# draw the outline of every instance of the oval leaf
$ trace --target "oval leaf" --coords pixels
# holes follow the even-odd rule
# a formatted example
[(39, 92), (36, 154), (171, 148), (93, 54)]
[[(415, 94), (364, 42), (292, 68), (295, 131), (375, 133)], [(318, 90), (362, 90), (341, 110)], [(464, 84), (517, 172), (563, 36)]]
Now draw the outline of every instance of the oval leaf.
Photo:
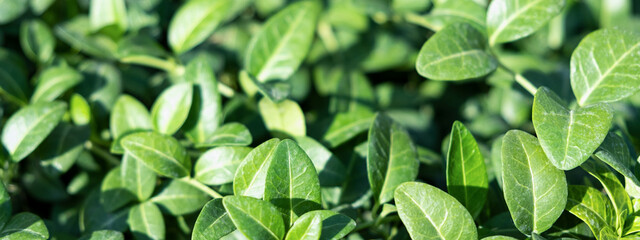
[(260, 113), (267, 129), (276, 137), (299, 136), (306, 136), (306, 125), (304, 115), (299, 105), (295, 102), (290, 100), (286, 100), (276, 103), (267, 98), (262, 98), (259, 103)]
[(24, 212), (14, 215), (11, 219), (0, 232), (0, 239), (14, 239), (18, 240), (27, 239), (49, 239), (49, 233), (45, 225), (44, 221), (37, 216), (31, 213)]
[(271, 239), (276, 240), (283, 239), (285, 232), (285, 226), (280, 212), (273, 205), (268, 202), (250, 197), (236, 196), (228, 196), (223, 199), (223, 204), (231, 219), (235, 225), (244, 235), (250, 239)]
[(205, 147), (228, 146), (246, 146), (252, 143), (252, 136), (247, 127), (242, 124), (238, 123), (228, 123), (218, 128), (213, 132), (212, 136), (202, 143), (195, 143), (196, 147), (201, 148)]
[(128, 222), (130, 230), (135, 238), (140, 240), (149, 239), (165, 239), (165, 225), (163, 217), (159, 209), (155, 204), (150, 202), (145, 202), (147, 203), (142, 203), (131, 208), (129, 214)]
[(166, 212), (174, 216), (178, 216), (188, 214), (196, 211), (200, 209), (208, 202), (210, 198), (206, 193), (190, 184), (187, 181), (179, 179), (172, 179), (163, 187), (157, 195), (149, 200), (157, 204)]
[(66, 91), (79, 83), (82, 79), (82, 75), (72, 68), (64, 66), (60, 67), (52, 67), (45, 70), (39, 75), (37, 86), (32, 96), (31, 101), (32, 103), (43, 102), (49, 102), (56, 99)]
[(195, 83), (194, 87), (195, 89), (190, 112), (184, 126), (185, 135), (193, 142), (197, 144), (202, 143), (210, 139), (217, 129), (221, 124), (223, 120), (221, 97), (218, 91), (217, 81), (206, 58), (202, 57), (198, 57), (190, 62), (186, 68), (185, 78), (189, 81)]
[(53, 57), (53, 53), (55, 46), (55, 39), (51, 30), (42, 20), (30, 20), (22, 23), (20, 30), (20, 43), (25, 54), (28, 57), (32, 60), (42, 63), (46, 63)]
[(179, 83), (168, 88), (157, 98), (152, 108), (152, 120), (154, 129), (162, 134), (171, 135), (175, 133), (184, 123), (188, 116), (192, 102), (193, 94), (193, 86), (189, 83)]
[(127, 134), (137, 131), (152, 130), (152, 126), (151, 117), (146, 107), (136, 99), (134, 97), (127, 95), (121, 95), (116, 102), (113, 109), (110, 118), (110, 131), (114, 140), (112, 144), (111, 151), (117, 153), (123, 153), (124, 151), (119, 141)]
[(355, 221), (349, 217), (345, 215), (341, 214), (328, 210), (317, 210), (308, 212), (301, 216), (298, 220), (305, 218), (314, 218), (317, 216), (321, 217), (322, 223), (321, 222), (322, 228), (319, 240), (333, 240), (342, 239), (354, 229), (355, 229), (356, 225)]
[(321, 216), (317, 215), (303, 215), (295, 222), (291, 228), (287, 233), (285, 240), (319, 240), (322, 228), (322, 220)]
[(235, 174), (233, 184), (234, 194), (238, 196), (249, 196), (257, 198), (261, 198), (264, 196), (265, 186), (265, 182), (268, 168), (271, 163), (271, 156), (276, 148), (276, 147), (280, 141), (279, 139), (272, 139), (263, 143), (255, 148), (250, 152), (248, 154), (238, 167)]
[(92, 0), (89, 13), (91, 23), (91, 27), (94, 32), (104, 29), (106, 33), (119, 35), (125, 31), (128, 28), (127, 13), (124, 0)]
[(156, 184), (156, 173), (151, 169), (147, 167), (144, 163), (139, 160), (132, 157), (128, 154), (125, 154), (122, 159), (121, 169), (120, 173), (124, 188), (128, 190), (139, 201), (143, 201), (149, 198), (152, 194)]
[(210, 201), (203, 207), (197, 219), (193, 228), (192, 240), (198, 240), (219, 239), (227, 235), (236, 230), (235, 226), (225, 209), (223, 205), (223, 200), (218, 198)]
[(488, 8), (487, 17), (487, 26), (489, 37), (489, 42), (491, 46), (500, 43), (513, 41), (527, 36), (536, 31), (561, 12), (565, 4), (565, 0), (493, 0)]
[(172, 137), (163, 135), (153, 132), (141, 132), (128, 135), (122, 139), (121, 143), (125, 150), (126, 154), (142, 162), (148, 167), (152, 169), (157, 173), (161, 175), (173, 178), (179, 178), (189, 175), (191, 168), (191, 161), (186, 151), (177, 140)]
[(197, 161), (195, 165), (195, 179), (203, 183), (210, 185), (220, 185), (232, 182), (237, 168), (247, 155), (252, 149), (247, 147), (218, 147), (205, 152)]
[(171, 20), (168, 31), (168, 40), (169, 44), (175, 53), (180, 54), (189, 50), (202, 42), (208, 38), (226, 17), (231, 7), (233, 1), (229, 0), (219, 0), (215, 1), (203, 0), (190, 0), (180, 7)]

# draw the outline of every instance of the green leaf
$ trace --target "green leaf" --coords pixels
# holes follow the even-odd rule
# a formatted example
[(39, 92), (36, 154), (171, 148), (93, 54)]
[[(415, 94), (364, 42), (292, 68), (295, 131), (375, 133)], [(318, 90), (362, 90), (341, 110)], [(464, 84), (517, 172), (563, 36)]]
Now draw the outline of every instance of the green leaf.
[(560, 13), (564, 7), (566, 0), (495, 0), (490, 3), (487, 13), (487, 29), (489, 36), (489, 42), (491, 46), (501, 43), (514, 41), (525, 37), (533, 33), (542, 27), (554, 17)]
[(238, 196), (228, 196), (223, 199), (223, 204), (235, 226), (249, 239), (283, 239), (285, 232), (285, 226), (280, 212), (273, 205), (268, 202), (250, 197)]
[(100, 196), (100, 202), (101, 204), (107, 212), (112, 212), (119, 209), (135, 199), (135, 197), (125, 186), (121, 174), (121, 168), (122, 167), (118, 166), (107, 173), (102, 182)]
[(517, 130), (511, 130), (503, 137), (502, 150), (503, 188), (505, 200), (516, 227), (524, 234), (541, 233), (549, 229), (560, 216), (567, 201), (567, 185), (564, 172), (554, 167), (544, 153), (536, 138), (525, 132)]
[(22, 59), (18, 58), (15, 54), (4, 49), (0, 48), (0, 95), (17, 103), (27, 103), (28, 94), (28, 88), (26, 72), (23, 68)]
[(202, 56), (191, 61), (186, 68), (185, 78), (189, 81), (195, 82), (195, 88), (190, 113), (183, 127), (185, 134), (190, 140), (196, 144), (204, 143), (213, 136), (218, 128), (222, 123), (223, 119), (221, 98), (217, 86), (218, 82), (215, 77), (206, 58)]
[(235, 174), (233, 184), (234, 194), (237, 196), (248, 196), (258, 198), (262, 198), (265, 190), (265, 183), (267, 176), (267, 171), (271, 163), (271, 157), (280, 141), (279, 139), (271, 139), (261, 144), (248, 153), (245, 158), (238, 167)]
[(84, 232), (90, 232), (98, 230), (107, 230), (105, 229), (120, 231), (125, 231), (127, 228), (127, 221), (129, 210), (130, 209), (126, 208), (111, 213), (106, 211), (100, 202), (99, 192), (92, 192), (87, 198), (83, 208), (80, 211), (80, 230)]
[(589, 160), (582, 164), (580, 167), (597, 179), (601, 183), (610, 199), (613, 206), (616, 218), (615, 219), (615, 229), (617, 229), (621, 232), (624, 227), (624, 222), (627, 217), (633, 210), (633, 206), (629, 197), (624, 187), (620, 182), (617, 177), (604, 163), (593, 160)]
[(480, 77), (488, 74), (496, 69), (497, 63), (496, 59), (485, 50), (486, 48), (485, 36), (479, 31), (471, 25), (466, 23), (454, 23), (445, 27), (430, 38), (422, 47), (419, 53), (416, 64), (416, 68), (419, 74), (424, 77), (435, 80), (461, 80)]
[(70, 108), (69, 110), (71, 118), (76, 125), (88, 125), (91, 121), (92, 116), (90, 107), (87, 101), (79, 94), (75, 93), (71, 96), (70, 103)]
[(594, 105), (582, 108), (572, 109), (567, 108), (557, 95), (547, 88), (541, 86), (536, 93), (534, 99), (532, 114), (532, 120), (542, 148), (549, 158), (550, 162), (559, 169), (568, 170), (575, 168), (588, 159), (591, 154), (595, 151), (605, 138), (611, 125), (613, 113), (609, 106), (602, 104)]
[(120, 232), (112, 230), (100, 230), (98, 231), (91, 232), (91, 233), (80, 238), (79, 240), (124, 240), (124, 235)]
[(506, 236), (489, 236), (491, 237), (487, 237), (480, 239), (483, 240), (515, 240), (517, 239), (512, 237)]
[(20, 33), (20, 44), (25, 55), (31, 59), (40, 63), (47, 63), (52, 59), (55, 46), (55, 39), (51, 30), (42, 20), (29, 20), (31, 21), (26, 21), (21, 24)]
[(144, 163), (139, 160), (132, 157), (128, 154), (125, 154), (122, 159), (121, 170), (120, 174), (122, 179), (123, 187), (129, 191), (138, 201), (143, 201), (149, 198), (152, 194), (156, 184), (156, 173), (151, 169), (147, 167)]
[(210, 197), (198, 188), (188, 183), (187, 181), (179, 179), (171, 179), (160, 191), (160, 192), (149, 200), (157, 204), (166, 212), (174, 216), (178, 216), (188, 214), (196, 211), (200, 209), (209, 201)]
[(477, 232), (475, 224), (472, 217), (466, 209), (456, 199), (439, 189), (427, 184), (414, 182), (408, 182), (400, 185), (395, 191), (395, 201), (397, 205), (399, 215), (408, 232), (412, 239), (457, 239), (463, 236), (470, 239), (477, 239)]
[(629, 215), (625, 222), (624, 235), (627, 235), (633, 233), (640, 232), (640, 199), (633, 199), (632, 201), (633, 209), (632, 214)]
[(180, 83), (167, 88), (156, 100), (152, 108), (152, 120), (154, 129), (162, 134), (171, 135), (178, 131), (188, 117), (193, 97), (193, 86), (189, 83)]
[(41, 144), (32, 156), (40, 159), (40, 164), (45, 172), (53, 176), (57, 176), (68, 171), (76, 161), (84, 149), (83, 147), (86, 141), (89, 140), (90, 130), (87, 126), (75, 126), (64, 122), (59, 124), (45, 140)]
[(0, 4), (0, 24), (4, 24), (10, 22), (15, 19), (17, 18), (24, 13), (27, 9), (28, 5), (28, 1), (22, 0), (3, 0)]
[(20, 110), (12, 115), (6, 122), (2, 134), (2, 142), (4, 146), (14, 162), (20, 161), (32, 152), (53, 130), (56, 127), (66, 111), (67, 105), (62, 102), (56, 101), (52, 102), (33, 104)]
[(640, 77), (638, 79), (640, 51), (640, 36), (635, 33), (612, 29), (606, 29), (593, 32), (586, 36), (575, 49), (571, 57), (571, 85), (578, 103), (583, 106), (601, 102), (612, 102), (621, 100), (634, 94), (640, 89)]
[(356, 226), (355, 221), (349, 217), (345, 215), (341, 214), (328, 210), (316, 210), (308, 212), (301, 216), (298, 220), (299, 221), (304, 218), (314, 218), (317, 216), (321, 217), (322, 223), (321, 222), (322, 228), (319, 240), (333, 240), (342, 239), (353, 230)]
[(59, 67), (52, 67), (43, 71), (38, 78), (37, 86), (31, 98), (31, 103), (45, 102), (49, 102), (56, 99), (69, 89), (73, 87), (82, 81), (82, 75), (72, 68), (64, 66)]
[(137, 205), (131, 208), (129, 214), (128, 222), (130, 230), (135, 238), (139, 240), (150, 239), (165, 239), (165, 225), (163, 217), (159, 209), (154, 203), (146, 202)]
[(110, 129), (112, 137), (114, 140), (111, 147), (111, 151), (117, 153), (123, 153), (124, 151), (121, 144), (121, 139), (128, 134), (138, 131), (151, 130), (152, 128), (152, 124), (151, 117), (146, 107), (136, 99), (128, 95), (121, 95), (117, 100), (112, 110), (110, 118)]
[(321, 3), (315, 1), (304, 1), (292, 4), (268, 19), (262, 28), (252, 39), (248, 46), (245, 59), (244, 66), (248, 73), (254, 76), (259, 82), (263, 83), (273, 80), (286, 80), (297, 70), (310, 48), (314, 35), (317, 20), (322, 9)]
[(295, 221), (295, 222), (291, 228), (287, 233), (285, 240), (316, 240), (320, 239), (321, 232), (322, 228), (322, 219), (320, 215), (302, 215), (299, 219)]
[(125, 0), (92, 0), (89, 13), (90, 18), (91, 28), (94, 32), (103, 30), (109, 34), (114, 34), (118, 36), (127, 30), (128, 24), (127, 17), (127, 13), (125, 5)]
[(236, 228), (229, 215), (226, 211), (223, 205), (223, 200), (218, 198), (210, 201), (203, 207), (197, 219), (193, 228), (192, 240), (198, 240), (219, 239), (233, 232)]
[(45, 225), (44, 221), (37, 216), (31, 213), (24, 212), (14, 215), (0, 232), (0, 238), (3, 239), (13, 240), (42, 239), (49, 239), (49, 233)]
[(116, 43), (108, 37), (103, 35), (92, 35), (87, 26), (91, 25), (90, 19), (86, 15), (81, 15), (55, 26), (54, 31), (55, 35), (73, 48), (93, 56), (100, 58), (113, 59), (117, 48)]
[(419, 164), (416, 149), (408, 133), (399, 124), (395, 122), (385, 114), (379, 113), (376, 117), (370, 128), (368, 136), (367, 168), (369, 183), (373, 192), (375, 201), (379, 204), (385, 203), (393, 199), (395, 189), (402, 183), (414, 180), (417, 177)]
[(630, 154), (627, 146), (623, 138), (619, 135), (613, 132), (609, 132), (602, 143), (595, 152), (593, 156), (597, 159), (605, 163), (632, 181), (635, 185), (640, 185), (640, 182), (636, 176), (633, 169), (634, 169), (635, 163)]
[(591, 187), (574, 185), (570, 185), (569, 187), (566, 210), (586, 223), (595, 235), (598, 236), (603, 229), (614, 226), (615, 220), (615, 214), (611, 203), (607, 197), (599, 191)]
[(216, 129), (213, 133), (207, 140), (202, 143), (196, 143), (195, 146), (199, 148), (207, 147), (226, 146), (245, 146), (251, 144), (252, 140), (253, 140), (251, 134), (247, 128), (247, 127), (242, 124), (238, 123), (228, 123)]
[(302, 148), (313, 163), (318, 174), (319, 181), (321, 186), (338, 186), (343, 183), (346, 173), (346, 168), (342, 162), (330, 151), (321, 144), (312, 138), (304, 136), (306, 137), (296, 137), (295, 139), (299, 146)]
[(266, 176), (264, 194), (264, 200), (269, 201), (281, 211), (283, 215), (285, 226), (289, 226), (294, 223), (299, 216), (309, 211), (316, 210), (321, 208), (322, 200), (318, 177), (312, 162), (303, 150), (293, 140), (287, 139), (280, 142), (275, 148), (267, 161), (270, 161)]
[(33, 13), (37, 15), (40, 15), (50, 7), (55, 1), (56, 0), (30, 0), (29, 3), (30, 3), (30, 7)]
[(488, 179), (487, 172), (483, 156), (474, 137), (461, 122), (457, 121), (453, 123), (447, 156), (446, 175), (448, 193), (454, 197), (465, 206), (475, 219), (483, 208), (486, 201), (488, 189)]
[(329, 127), (322, 137), (323, 141), (330, 147), (336, 147), (346, 142), (361, 133), (367, 130), (371, 125), (374, 119), (374, 114), (368, 110), (364, 111), (352, 111), (344, 113), (339, 113), (335, 115)]
[(169, 44), (175, 53), (180, 54), (186, 52), (204, 41), (210, 36), (226, 17), (233, 4), (233, 1), (227, 0), (210, 1), (206, 0), (190, 0), (178, 9), (171, 20), (168, 31), (168, 40)]
[(191, 168), (191, 161), (186, 151), (177, 140), (172, 137), (163, 135), (153, 132), (141, 132), (128, 135), (122, 139), (121, 143), (125, 150), (125, 153), (142, 162), (148, 167), (152, 169), (157, 173), (161, 175), (173, 178), (179, 178), (189, 175)]
[(0, 229), (2, 229), (5, 224), (9, 221), (11, 217), (12, 209), (11, 198), (2, 182), (0, 182)]
[(248, 147), (220, 147), (209, 150), (200, 156), (195, 165), (195, 179), (203, 183), (210, 185), (220, 185), (232, 182), (237, 168), (247, 155), (252, 149)]
[(486, 9), (482, 6), (470, 0), (460, 0), (458, 1), (446, 1), (435, 6), (429, 13), (429, 14), (423, 17), (424, 24), (436, 32), (441, 30), (446, 26), (458, 22), (464, 22), (470, 24), (478, 30), (482, 32), (486, 31), (485, 23), (486, 15)]
[(306, 125), (304, 115), (299, 105), (295, 102), (290, 100), (286, 100), (276, 103), (266, 98), (262, 98), (259, 103), (259, 110), (266, 127), (275, 137), (298, 136), (306, 136)]

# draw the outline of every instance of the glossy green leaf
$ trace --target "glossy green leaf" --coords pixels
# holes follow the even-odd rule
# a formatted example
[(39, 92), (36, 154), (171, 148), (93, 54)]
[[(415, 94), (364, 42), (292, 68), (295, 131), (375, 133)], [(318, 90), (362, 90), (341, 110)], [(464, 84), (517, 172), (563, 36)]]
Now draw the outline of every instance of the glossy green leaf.
[(625, 222), (624, 234), (626, 235), (628, 234), (640, 232), (640, 199), (631, 199), (633, 207), (631, 214), (628, 217)]
[(149, 198), (152, 194), (156, 184), (156, 173), (151, 169), (147, 167), (144, 163), (137, 159), (132, 157), (128, 154), (125, 154), (122, 159), (121, 167), (121, 171), (120, 173), (123, 185), (123, 187), (127, 190), (139, 201), (143, 201)]
[(342, 239), (353, 230), (356, 228), (356, 224), (354, 220), (349, 217), (345, 215), (328, 210), (317, 210), (304, 213), (299, 220), (305, 218), (314, 218), (319, 215), (323, 223), (321, 223), (322, 227), (321, 233), (319, 239), (324, 240), (333, 240)]
[(230, 0), (207, 1), (209, 0), (190, 0), (180, 7), (173, 17), (169, 26), (168, 33), (168, 40), (169, 44), (175, 53), (181, 54), (191, 49), (206, 40), (215, 30), (226, 17), (234, 2)]
[(32, 103), (45, 102), (49, 102), (56, 99), (66, 91), (82, 81), (82, 76), (77, 71), (69, 67), (64, 66), (60, 67), (53, 67), (45, 70), (39, 75), (37, 86), (32, 96), (31, 101)]
[(213, 133), (207, 140), (202, 143), (195, 143), (196, 147), (205, 147), (228, 146), (245, 146), (251, 144), (252, 140), (252, 136), (247, 127), (242, 124), (238, 123), (228, 123), (223, 125), (216, 129)]
[(408, 182), (400, 185), (395, 191), (395, 200), (400, 218), (407, 229), (412, 239), (458, 239), (462, 236), (472, 239), (477, 239), (477, 232), (475, 224), (472, 217), (466, 209), (456, 199), (439, 189), (427, 184), (414, 182)]
[(118, 166), (107, 173), (102, 182), (100, 194), (100, 202), (102, 206), (108, 212), (112, 212), (119, 209), (135, 199), (134, 194), (127, 190), (127, 189), (121, 175), (121, 168), (122, 167)]
[(77, 125), (88, 125), (91, 121), (92, 116), (90, 107), (87, 101), (80, 95), (76, 93), (71, 96), (70, 103), (70, 107), (69, 111), (72, 121)]
[(154, 132), (141, 132), (128, 135), (122, 139), (121, 143), (125, 150), (125, 153), (142, 162), (148, 167), (152, 169), (157, 173), (161, 175), (173, 178), (179, 178), (189, 175), (191, 168), (191, 161), (186, 151), (177, 140), (169, 136), (165, 136)]
[(2, 182), (0, 182), (0, 229), (2, 229), (5, 224), (9, 221), (11, 217), (12, 209), (11, 198)]
[(24, 108), (13, 114), (5, 123), (2, 133), (2, 142), (14, 162), (20, 161), (32, 152), (54, 129), (62, 118), (68, 106), (64, 103), (55, 101), (51, 102), (34, 104)]
[(346, 173), (346, 168), (342, 162), (330, 151), (321, 144), (312, 138), (308, 137), (296, 137), (295, 139), (298, 144), (305, 152), (309, 157), (313, 163), (318, 174), (319, 181), (321, 186), (338, 186), (344, 181)]
[(209, 150), (200, 156), (195, 165), (195, 179), (203, 183), (210, 185), (220, 185), (232, 182), (237, 168), (247, 155), (252, 149), (248, 147), (219, 147)]
[(600, 181), (612, 203), (616, 217), (615, 220), (615, 228), (621, 231), (624, 227), (624, 222), (628, 215), (634, 210), (629, 196), (615, 174), (602, 162), (592, 160), (588, 160), (580, 166), (580, 167)]
[(282, 141), (276, 146), (268, 160), (270, 163), (266, 174), (264, 194), (264, 200), (269, 201), (281, 211), (283, 215), (285, 226), (289, 226), (295, 222), (298, 217), (309, 211), (316, 210), (321, 208), (322, 200), (318, 176), (315, 170), (313, 163), (302, 149), (293, 140), (287, 139)]
[(92, 0), (91, 3), (89, 14), (91, 25), (91, 30), (96, 31), (104, 30), (110, 33), (112, 32), (118, 35), (127, 30), (128, 24), (126, 13), (125, 0)]
[(285, 240), (316, 240), (320, 239), (320, 236), (322, 228), (322, 219), (320, 215), (302, 215), (292, 226), (287, 233)]
[(8, 0), (0, 2), (0, 24), (4, 24), (9, 22), (17, 18), (24, 13), (27, 9), (28, 5), (28, 1), (20, 0)]
[(197, 240), (220, 239), (234, 231), (236, 228), (229, 215), (226, 211), (223, 204), (223, 200), (218, 198), (210, 201), (203, 207), (197, 219), (193, 228), (192, 240)]
[(367, 130), (371, 125), (375, 116), (372, 112), (367, 110), (365, 111), (355, 111), (336, 114), (333, 119), (329, 127), (322, 137), (323, 141), (330, 147), (336, 147), (351, 139), (357, 135)]
[(159, 209), (154, 203), (146, 202), (137, 205), (131, 208), (129, 214), (128, 223), (131, 231), (136, 239), (140, 240), (149, 239), (165, 239), (165, 225), (163, 217)]
[(107, 212), (100, 202), (99, 192), (93, 192), (88, 196), (80, 213), (80, 230), (84, 232), (90, 232), (100, 230), (108, 230), (125, 231), (127, 227), (127, 221), (129, 210), (130, 209), (126, 208), (113, 212)]
[(485, 36), (479, 31), (471, 25), (466, 23), (454, 23), (445, 27), (430, 38), (422, 47), (419, 53), (416, 64), (416, 68), (419, 74), (424, 77), (435, 80), (462, 80), (484, 76), (496, 69), (497, 65), (496, 59), (486, 51), (486, 45)]
[(609, 106), (602, 104), (595, 105), (582, 108), (572, 109), (567, 108), (557, 95), (547, 88), (542, 87), (537, 90), (534, 100), (532, 115), (532, 120), (542, 148), (549, 158), (550, 162), (559, 169), (568, 170), (575, 168), (588, 159), (591, 154), (595, 151), (605, 138), (611, 125), (613, 113)]
[(316, 23), (322, 8), (320, 3), (316, 1), (302, 1), (304, 2), (295, 3), (287, 7), (268, 19), (260, 31), (254, 36), (248, 46), (244, 64), (245, 69), (259, 81), (263, 83), (273, 80), (286, 80), (297, 70), (310, 48), (314, 35)]
[(91, 232), (91, 233), (80, 238), (79, 240), (124, 240), (124, 235), (120, 232), (112, 230), (100, 230), (98, 231)]
[(136, 99), (128, 95), (123, 95), (119, 97), (114, 106), (110, 118), (110, 129), (112, 137), (114, 140), (110, 151), (118, 153), (123, 153), (124, 151), (120, 142), (121, 139), (128, 134), (138, 131), (152, 130), (152, 124), (151, 117), (146, 107)]
[(151, 202), (158, 204), (161, 209), (174, 216), (182, 215), (194, 212), (200, 209), (209, 201), (210, 197), (204, 192), (198, 188), (190, 184), (185, 180), (177, 179), (173, 179), (166, 184), (155, 196), (150, 199)]
[(193, 96), (193, 88), (192, 84), (186, 83), (180, 83), (166, 89), (156, 100), (152, 108), (151, 115), (152, 113), (152, 121), (154, 129), (162, 134), (171, 135), (178, 131), (187, 119), (192, 102)]
[(474, 218), (477, 217), (480, 212), (484, 207), (486, 200), (488, 189), (488, 177), (484, 159), (475, 139), (473, 136), (461, 122), (456, 121), (453, 125), (447, 155), (447, 174), (446, 176), (448, 193), (454, 197), (465, 206)]
[(605, 163), (620, 173), (624, 176), (632, 181), (637, 185), (640, 185), (640, 182), (637, 178), (634, 172), (634, 168), (636, 164), (629, 153), (629, 149), (624, 140), (621, 136), (613, 132), (609, 132), (604, 140), (593, 155), (595, 158)]
[(461, 0), (459, 1), (446, 1), (437, 5), (430, 11), (428, 15), (424, 16), (424, 25), (437, 32), (444, 28), (446, 26), (458, 22), (463, 22), (468, 23), (480, 31), (486, 31), (485, 23), (486, 15), (486, 8), (470, 0)]
[(68, 171), (76, 161), (82, 152), (84, 144), (89, 139), (90, 133), (90, 129), (85, 126), (75, 126), (64, 122), (59, 124), (45, 140), (41, 144), (32, 156), (36, 157), (40, 159), (40, 164), (45, 172), (53, 176), (57, 176)]
[(290, 100), (286, 100), (276, 103), (266, 98), (262, 98), (259, 103), (259, 107), (260, 113), (267, 129), (272, 132), (273, 135), (277, 137), (296, 136), (306, 136), (306, 124), (304, 115), (299, 105), (295, 102)]
[(20, 44), (26, 56), (33, 60), (41, 63), (45, 63), (52, 59), (55, 46), (55, 39), (51, 30), (42, 20), (30, 20), (22, 23), (20, 30)]
[(541, 233), (549, 229), (562, 213), (567, 200), (567, 185), (564, 172), (554, 167), (542, 150), (540, 144), (536, 138), (525, 132), (517, 130), (511, 130), (504, 136), (502, 146), (502, 161), (504, 197), (516, 227), (524, 234)]
[(248, 196), (258, 198), (262, 198), (264, 195), (265, 187), (265, 183), (267, 176), (267, 171), (271, 163), (271, 157), (275, 151), (276, 147), (280, 141), (279, 139), (271, 139), (261, 144), (248, 153), (237, 169), (234, 177), (233, 184), (234, 194), (237, 196)]
[(533, 33), (542, 27), (554, 17), (560, 13), (564, 7), (566, 0), (495, 0), (489, 5), (487, 13), (487, 26), (489, 37), (489, 42), (491, 46), (501, 43), (514, 41), (527, 36)]
[(24, 212), (14, 215), (0, 232), (0, 238), (10, 240), (45, 239), (49, 239), (49, 232), (43, 220), (39, 217), (31, 213)]
[(209, 62), (203, 57), (199, 57), (189, 63), (186, 68), (185, 78), (189, 81), (195, 83), (194, 87), (193, 98), (189, 115), (185, 123), (183, 128), (187, 137), (196, 144), (204, 143), (211, 138), (222, 123), (223, 119), (221, 98), (217, 86), (218, 82), (210, 68)]
[(223, 204), (235, 226), (249, 239), (275, 239), (273, 240), (283, 239), (285, 232), (285, 226), (281, 214), (277, 209), (277, 208), (268, 202), (250, 197), (238, 196), (228, 196), (223, 199)]
[(637, 77), (640, 70), (640, 51), (640, 36), (635, 33), (612, 29), (605, 29), (596, 31), (586, 36), (575, 49), (571, 57), (571, 85), (578, 103), (583, 106), (601, 102), (612, 102), (621, 100), (634, 94), (640, 89), (640, 78)]
[(595, 235), (598, 236), (603, 229), (614, 225), (615, 221), (615, 213), (610, 201), (606, 196), (596, 189), (591, 187), (575, 185), (570, 185), (569, 188), (566, 210), (586, 223)]
[(399, 124), (395, 122), (385, 114), (379, 113), (376, 117), (369, 130), (368, 139), (367, 168), (369, 183), (373, 192), (375, 201), (380, 204), (385, 203), (393, 199), (395, 189), (402, 183), (414, 180), (417, 177), (419, 164), (416, 149), (408, 133)]

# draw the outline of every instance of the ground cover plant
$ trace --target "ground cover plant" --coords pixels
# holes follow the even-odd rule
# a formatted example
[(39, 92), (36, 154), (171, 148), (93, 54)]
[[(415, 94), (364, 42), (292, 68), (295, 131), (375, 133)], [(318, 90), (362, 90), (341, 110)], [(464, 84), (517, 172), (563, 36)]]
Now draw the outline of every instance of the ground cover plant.
[(640, 4), (633, 0), (235, 0), (0, 0), (0, 239), (403, 239), (640, 239)]

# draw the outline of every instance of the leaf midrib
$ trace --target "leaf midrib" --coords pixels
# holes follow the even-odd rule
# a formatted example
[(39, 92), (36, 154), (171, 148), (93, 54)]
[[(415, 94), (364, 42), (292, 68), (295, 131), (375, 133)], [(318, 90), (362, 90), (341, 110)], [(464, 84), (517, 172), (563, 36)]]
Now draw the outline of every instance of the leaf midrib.
[(497, 38), (508, 25), (512, 22), (524, 12), (528, 10), (536, 4), (542, 1), (543, 0), (536, 0), (534, 1), (529, 3), (517, 10), (499, 25), (497, 29), (492, 33), (490, 41), (490, 45), (494, 45)]
[[(19, 142), (15, 149), (14, 148), (11, 154), (12, 155), (14, 155), (17, 151), (23, 147), (24, 139), (28, 136), (32, 134), (32, 130), (37, 126), (41, 124), (48, 116), (53, 114), (57, 112), (59, 107), (60, 108), (64, 106), (60, 105), (57, 105), (52, 107), (49, 112), (46, 113), (36, 119), (35, 124), (31, 124), (25, 132), (26, 134), (22, 135), (18, 142)], [(37, 110), (33, 112), (37, 113)]]
[(435, 223), (427, 213), (422, 209), (421, 205), (416, 202), (410, 195), (403, 191), (404, 195), (409, 199), (410, 199), (412, 203), (416, 206), (427, 219), (431, 224), (441, 238), (442, 239), (446, 239), (446, 238), (442, 233)]

